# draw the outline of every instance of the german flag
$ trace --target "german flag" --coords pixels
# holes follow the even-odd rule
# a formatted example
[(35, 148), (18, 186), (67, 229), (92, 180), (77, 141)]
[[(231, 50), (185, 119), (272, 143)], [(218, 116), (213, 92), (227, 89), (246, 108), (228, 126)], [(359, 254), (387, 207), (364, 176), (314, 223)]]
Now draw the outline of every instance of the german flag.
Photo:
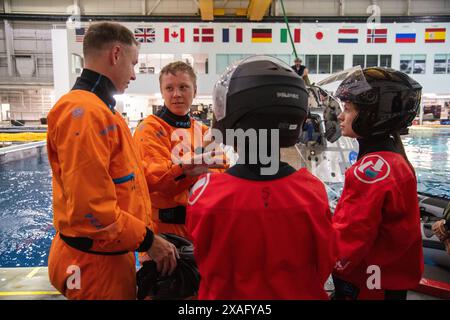
[(252, 42), (257, 43), (271, 43), (272, 41), (272, 29), (252, 29)]

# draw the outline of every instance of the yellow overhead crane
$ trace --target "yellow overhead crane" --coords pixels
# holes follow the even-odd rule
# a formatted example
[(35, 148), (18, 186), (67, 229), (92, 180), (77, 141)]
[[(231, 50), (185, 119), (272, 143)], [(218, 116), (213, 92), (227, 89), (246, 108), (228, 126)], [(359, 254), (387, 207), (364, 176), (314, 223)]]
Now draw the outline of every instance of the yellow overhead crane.
[(199, 6), (201, 14), (201, 19), (205, 21), (210, 21), (214, 20), (214, 7), (213, 0), (199, 0)]
[(247, 18), (251, 21), (261, 21), (269, 8), (272, 1), (270, 0), (250, 0), (247, 12)]
[[(248, 8), (239, 8), (235, 9), (235, 14), (238, 16), (246, 16), (251, 21), (261, 21), (268, 10), (271, 4), (272, 0), (250, 0), (249, 3)], [(213, 21), (215, 16), (221, 16), (225, 15), (225, 8), (214, 8), (214, 0), (199, 0), (198, 3), (202, 21)]]

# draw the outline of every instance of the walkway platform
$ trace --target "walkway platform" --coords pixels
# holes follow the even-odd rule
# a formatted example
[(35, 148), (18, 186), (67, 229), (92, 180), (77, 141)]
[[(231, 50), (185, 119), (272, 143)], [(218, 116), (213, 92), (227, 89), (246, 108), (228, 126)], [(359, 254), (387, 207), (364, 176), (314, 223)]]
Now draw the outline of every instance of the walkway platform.
[[(0, 268), (0, 300), (65, 300), (65, 298), (49, 284), (47, 267), (36, 267), (34, 268)], [(433, 300), (450, 299), (450, 271), (436, 266), (425, 265), (424, 279), (416, 291), (409, 291), (407, 300)]]

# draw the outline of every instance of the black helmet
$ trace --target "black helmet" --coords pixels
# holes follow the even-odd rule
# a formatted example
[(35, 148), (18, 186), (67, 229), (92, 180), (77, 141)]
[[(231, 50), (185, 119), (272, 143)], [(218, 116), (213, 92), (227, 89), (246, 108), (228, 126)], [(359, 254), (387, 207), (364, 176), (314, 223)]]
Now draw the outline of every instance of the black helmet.
[(366, 137), (397, 132), (399, 132), (411, 125), (419, 109), (421, 98), (421, 94), (422, 86), (408, 75), (390, 68), (373, 67), (362, 70), (356, 70), (346, 77), (337, 89), (336, 94), (342, 101), (351, 101), (357, 106), (359, 113), (352, 123), (352, 127), (355, 133), (362, 137)]
[[(302, 126), (307, 114), (308, 96), (304, 81), (286, 64), (280, 60), (269, 56), (253, 56), (244, 59), (227, 68), (215, 85), (213, 93), (213, 112), (214, 116), (213, 127), (220, 130), (225, 139), (225, 129), (279, 129), (281, 147), (287, 147), (295, 144)], [(233, 142), (223, 141), (232, 146)]]
[(194, 248), (192, 243), (187, 239), (173, 234), (163, 233), (159, 235), (176, 246), (180, 258), (177, 261), (177, 267), (171, 275), (167, 276), (160, 276), (157, 271), (155, 261), (145, 261), (137, 273), (137, 284), (138, 288), (137, 297), (141, 300), (148, 296), (155, 300), (169, 300), (182, 299), (197, 295), (200, 281), (200, 275), (194, 259)]

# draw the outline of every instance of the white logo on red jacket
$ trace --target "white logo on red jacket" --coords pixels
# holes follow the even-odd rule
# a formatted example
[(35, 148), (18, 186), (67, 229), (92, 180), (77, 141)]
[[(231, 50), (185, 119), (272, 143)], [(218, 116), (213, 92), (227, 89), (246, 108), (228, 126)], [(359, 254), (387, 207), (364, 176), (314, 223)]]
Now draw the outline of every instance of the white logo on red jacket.
[(360, 164), (354, 169), (354, 174), (358, 180), (362, 181), (360, 182), (371, 184), (383, 180), (388, 177), (390, 171), (390, 167), (386, 160), (381, 157), (382, 156), (376, 155), (369, 155), (364, 157)]
[(206, 188), (209, 183), (210, 179), (210, 173), (207, 173), (207, 174), (198, 180), (191, 189), (190, 194), (188, 201), (188, 204), (191, 205), (195, 204), (195, 203), (200, 197)]

